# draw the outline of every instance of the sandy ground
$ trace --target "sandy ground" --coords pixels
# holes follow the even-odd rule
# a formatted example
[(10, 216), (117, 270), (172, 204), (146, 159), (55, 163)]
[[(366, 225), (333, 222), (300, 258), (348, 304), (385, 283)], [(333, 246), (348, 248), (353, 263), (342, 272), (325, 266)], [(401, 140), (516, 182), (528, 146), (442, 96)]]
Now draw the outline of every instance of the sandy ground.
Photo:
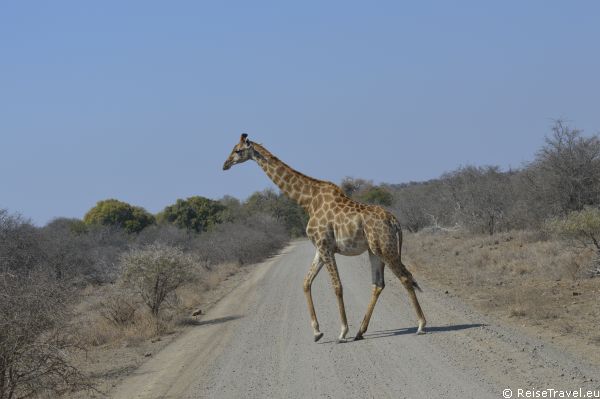
[[(360, 398), (379, 397), (402, 398), (433, 397), (500, 398), (504, 389), (511, 388), (516, 395), (517, 389), (600, 389), (600, 367), (586, 362), (548, 343), (479, 313), (459, 300), (431, 287), (413, 271), (424, 291), (419, 297), (428, 320), (428, 334), (417, 337), (415, 317), (404, 290), (391, 273), (387, 273), (386, 287), (375, 310), (369, 330), (362, 341), (337, 344), (336, 339), (340, 327), (336, 301), (326, 272), (320, 273), (312, 287), (321, 329), (326, 334), (320, 342), (314, 343), (304, 296), (301, 285), (314, 253), (312, 243), (301, 241), (291, 246), (281, 255), (256, 267), (242, 283), (212, 307), (196, 326), (188, 330), (148, 360), (109, 393), (112, 398), (301, 398), (312, 397), (335, 398)], [(350, 328), (349, 338), (356, 333), (370, 297), (370, 273), (367, 256), (338, 258)]]

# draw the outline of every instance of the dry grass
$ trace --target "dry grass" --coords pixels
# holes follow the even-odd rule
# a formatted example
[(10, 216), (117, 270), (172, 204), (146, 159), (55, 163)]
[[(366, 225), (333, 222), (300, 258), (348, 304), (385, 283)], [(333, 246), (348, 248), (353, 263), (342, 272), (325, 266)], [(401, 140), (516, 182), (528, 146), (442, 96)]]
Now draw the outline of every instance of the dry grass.
[(145, 341), (156, 339), (164, 335), (175, 332), (179, 327), (188, 323), (191, 317), (192, 312), (202, 307), (205, 303), (206, 293), (216, 288), (225, 280), (239, 271), (240, 267), (238, 263), (226, 263), (210, 269), (203, 267), (197, 267), (190, 281), (177, 288), (176, 295), (167, 302), (158, 317), (153, 316), (147, 307), (135, 293), (126, 290), (118, 284), (99, 286), (89, 286), (84, 289), (83, 294), (85, 299), (78, 307), (76, 311), (78, 315), (73, 322), (75, 332), (83, 344), (89, 347), (106, 347), (136, 346)]
[(571, 247), (565, 242), (545, 238), (538, 233), (516, 231), (492, 236), (475, 235), (463, 233), (421, 233), (405, 235), (404, 252), (411, 267), (429, 281), (472, 303), (482, 311), (505, 319), (520, 326), (532, 327), (541, 334), (548, 334), (552, 340), (556, 337), (575, 338), (597, 345), (598, 338), (595, 326), (600, 323), (600, 311), (597, 303), (600, 292), (600, 278), (587, 278), (585, 272), (594, 255), (594, 250)]
[(167, 320), (155, 317), (141, 304), (132, 295), (126, 303), (132, 303), (135, 307), (135, 312), (128, 313), (130, 318), (119, 323), (105, 316), (107, 303), (115, 304), (113, 295), (123, 296), (123, 292), (115, 293), (115, 287), (97, 287), (87, 289), (88, 293), (86, 303), (82, 304), (78, 310), (79, 315), (74, 322), (76, 333), (83, 344), (89, 347), (111, 346), (111, 347), (135, 345), (144, 340), (151, 339), (167, 332), (171, 329)]
[[(197, 324), (191, 313), (200, 308), (204, 310), (242, 280), (245, 269), (236, 263), (226, 263), (210, 268), (203, 266), (195, 267), (191, 280), (177, 289), (175, 299), (171, 298), (161, 309), (158, 318), (152, 315), (148, 307), (134, 294), (118, 284), (95, 286), (86, 286), (82, 291), (83, 299), (76, 308), (71, 323), (70, 330), (88, 350), (84, 356), (74, 356), (73, 360), (79, 369), (94, 379), (99, 390), (106, 393), (116, 379), (138, 367), (145, 359), (166, 345), (188, 326)], [(88, 392), (81, 392), (68, 396), (77, 399), (90, 397)], [(135, 306), (135, 312), (130, 312), (129, 306)], [(105, 397), (100, 394), (91, 397)]]
[(135, 316), (128, 325), (124, 326), (116, 325), (105, 318), (94, 315), (87, 327), (83, 327), (80, 331), (83, 342), (90, 346), (96, 346), (125, 344), (125, 346), (136, 345), (142, 341), (156, 337), (166, 330), (165, 323), (151, 315), (149, 312), (141, 312), (136, 312)]
[(209, 290), (216, 288), (221, 282), (227, 279), (238, 272), (240, 268), (239, 263), (230, 262), (224, 263), (215, 268), (211, 269), (202, 280)]

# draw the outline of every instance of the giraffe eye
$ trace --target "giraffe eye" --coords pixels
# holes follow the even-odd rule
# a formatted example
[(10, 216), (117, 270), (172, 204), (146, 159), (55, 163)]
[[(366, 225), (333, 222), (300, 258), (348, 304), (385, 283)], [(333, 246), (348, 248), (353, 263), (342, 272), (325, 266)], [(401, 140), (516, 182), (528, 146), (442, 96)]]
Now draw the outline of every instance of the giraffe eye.
[(242, 151), (243, 150), (235, 150), (235, 153), (240, 154)]

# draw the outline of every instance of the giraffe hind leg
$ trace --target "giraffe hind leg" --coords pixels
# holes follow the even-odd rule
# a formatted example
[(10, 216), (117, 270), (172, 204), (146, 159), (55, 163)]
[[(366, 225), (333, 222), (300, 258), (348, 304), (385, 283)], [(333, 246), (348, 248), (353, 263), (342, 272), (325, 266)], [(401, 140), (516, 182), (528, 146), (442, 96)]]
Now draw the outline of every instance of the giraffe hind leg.
[(359, 340), (363, 339), (363, 334), (367, 331), (370, 320), (371, 317), (379, 296), (385, 287), (384, 278), (384, 263), (379, 258), (369, 251), (369, 257), (371, 265), (372, 279), (372, 293), (370, 302), (366, 313), (364, 317), (359, 330), (354, 340)]
[(392, 271), (399, 279), (408, 292), (410, 300), (418, 318), (418, 326), (417, 333), (418, 335), (425, 334), (425, 330), (426, 320), (416, 295), (415, 288), (420, 289), (411, 274), (402, 263), (400, 260), (393, 262), (388, 265)]

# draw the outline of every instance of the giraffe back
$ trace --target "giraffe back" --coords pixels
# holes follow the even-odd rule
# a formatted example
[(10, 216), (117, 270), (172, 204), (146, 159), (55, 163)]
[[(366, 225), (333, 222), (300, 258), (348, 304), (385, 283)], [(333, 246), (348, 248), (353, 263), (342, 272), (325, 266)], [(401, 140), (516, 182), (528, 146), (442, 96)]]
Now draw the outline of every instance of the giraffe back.
[(310, 217), (307, 227), (307, 235), (318, 248), (324, 246), (334, 252), (349, 256), (358, 255), (369, 249), (376, 255), (386, 255), (386, 257), (399, 256), (398, 239), (399, 223), (393, 215), (380, 206), (364, 204), (353, 200), (345, 195), (339, 187), (332, 184), (322, 187), (313, 197), (309, 211)]

